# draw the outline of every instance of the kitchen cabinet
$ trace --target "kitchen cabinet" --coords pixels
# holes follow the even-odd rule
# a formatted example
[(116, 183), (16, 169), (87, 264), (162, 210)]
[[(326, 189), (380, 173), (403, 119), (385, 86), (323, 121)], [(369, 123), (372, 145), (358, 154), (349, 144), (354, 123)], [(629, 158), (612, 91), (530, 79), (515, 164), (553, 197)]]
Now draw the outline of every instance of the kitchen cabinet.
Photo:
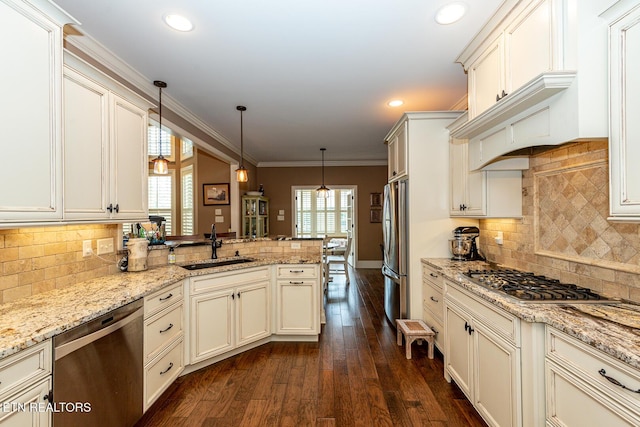
[(0, 0), (0, 48), (5, 66), (0, 67), (0, 81), (2, 85), (2, 95), (0, 99), (0, 114), (2, 121), (3, 155), (4, 163), (0, 171), (0, 181), (11, 185), (4, 185), (0, 197), (0, 226), (15, 223), (44, 222), (60, 220), (62, 216), (62, 49), (63, 38), (62, 28), (65, 24), (77, 22), (50, 2), (37, 0)]
[(9, 411), (4, 406), (0, 413), (0, 426), (37, 426), (42, 427), (51, 425), (51, 411), (46, 410), (52, 385), (51, 381), (52, 367), (52, 352), (51, 341), (47, 340), (0, 361), (0, 402), (10, 404)]
[(606, 25), (599, 15), (606, 6), (607, 0), (574, 3), (569, 0), (533, 0), (523, 1), (509, 0), (504, 3), (470, 42), (457, 59), (468, 73), (468, 121), (451, 132), (456, 139), (469, 139), (469, 163), (471, 171), (481, 168), (505, 154), (532, 146), (555, 145), (579, 139), (602, 139), (608, 136), (607, 103), (607, 69), (602, 65), (606, 60)]
[(435, 345), (444, 355), (444, 293), (443, 295), (444, 280), (439, 271), (423, 263), (422, 266), (422, 276), (423, 320), (431, 329), (435, 334)]
[(547, 426), (575, 426), (587, 425), (610, 426), (640, 426), (640, 389), (640, 371), (620, 362), (592, 347), (548, 325), (546, 331), (546, 352), (545, 363), (547, 406), (546, 415)]
[(269, 232), (269, 198), (262, 196), (250, 196), (246, 195), (242, 197), (242, 236), (259, 237), (267, 237)]
[(64, 73), (64, 216), (65, 220), (91, 220), (100, 221), (125, 220), (130, 221), (143, 220), (148, 217), (147, 196), (148, 159), (147, 152), (148, 103), (144, 100), (71, 54), (66, 51)]
[(408, 132), (408, 125), (406, 122), (396, 128), (386, 139), (388, 154), (388, 183), (407, 176), (408, 142), (407, 144)]
[(486, 422), (491, 426), (520, 426), (528, 424), (523, 424), (521, 382), (520, 331), (520, 319), (485, 303), (451, 282), (446, 280), (445, 309), (445, 376), (448, 380), (453, 379)]
[(191, 278), (189, 288), (189, 319), (190, 363), (193, 364), (270, 336), (271, 332), (270, 273), (269, 267), (258, 268), (213, 274)]
[(158, 291), (144, 298), (144, 330), (143, 334), (144, 370), (144, 410), (146, 411), (173, 382), (184, 369), (184, 313), (183, 283), (181, 282), (176, 285)]
[(320, 331), (320, 317), (321, 291), (319, 269), (317, 265), (278, 265), (276, 273), (276, 333), (280, 335), (318, 335)]
[(620, 1), (603, 15), (609, 25), (609, 71), (610, 121), (609, 136), (610, 212), (612, 220), (623, 220), (640, 221), (640, 170), (637, 166), (640, 162), (640, 124), (637, 119), (640, 114), (640, 100), (637, 95), (640, 91), (640, 77), (637, 72), (640, 67), (640, 5), (634, 1)]
[[(485, 217), (522, 217), (522, 170), (529, 168), (529, 158), (514, 157), (496, 161), (482, 169), (470, 170), (468, 140), (463, 140), (450, 137), (449, 146), (450, 196), (450, 216)], [(461, 123), (466, 121), (467, 114), (464, 114), (448, 127), (450, 129), (455, 128)]]

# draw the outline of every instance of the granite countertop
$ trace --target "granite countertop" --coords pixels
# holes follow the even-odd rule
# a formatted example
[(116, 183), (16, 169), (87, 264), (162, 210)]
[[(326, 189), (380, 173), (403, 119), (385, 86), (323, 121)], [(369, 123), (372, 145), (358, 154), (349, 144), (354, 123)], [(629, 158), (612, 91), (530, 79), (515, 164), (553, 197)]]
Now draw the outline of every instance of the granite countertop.
[[(179, 282), (189, 277), (275, 264), (317, 264), (321, 262), (320, 258), (310, 259), (297, 258), (271, 258), (257, 259), (253, 262), (190, 271), (175, 265), (162, 266), (139, 272), (125, 272), (86, 281), (61, 289), (57, 289), (0, 305), (0, 359), (11, 355), (106, 313), (143, 297), (165, 287)], [(207, 263), (212, 260), (202, 260)], [(217, 261), (226, 260), (222, 258)]]
[(491, 268), (489, 263), (478, 261), (453, 261), (449, 259), (425, 258), (422, 262), (438, 270), (446, 277), (483, 299), (528, 322), (536, 322), (548, 324), (640, 370), (640, 306), (633, 303), (593, 304), (576, 304), (562, 303), (554, 304), (519, 303), (494, 291), (469, 281), (463, 273), (470, 269), (480, 269)]

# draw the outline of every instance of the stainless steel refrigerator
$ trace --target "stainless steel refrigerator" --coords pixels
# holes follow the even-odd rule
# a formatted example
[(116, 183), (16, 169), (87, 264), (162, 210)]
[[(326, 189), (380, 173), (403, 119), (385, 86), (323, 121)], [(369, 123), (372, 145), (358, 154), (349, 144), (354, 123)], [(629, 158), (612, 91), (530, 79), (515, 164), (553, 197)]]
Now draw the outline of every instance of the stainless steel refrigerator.
[(409, 295), (408, 278), (408, 240), (407, 193), (408, 181), (403, 180), (387, 184), (384, 189), (383, 222), (384, 257), (382, 271), (384, 277), (385, 313), (391, 324), (395, 326), (395, 319), (407, 317), (407, 311)]

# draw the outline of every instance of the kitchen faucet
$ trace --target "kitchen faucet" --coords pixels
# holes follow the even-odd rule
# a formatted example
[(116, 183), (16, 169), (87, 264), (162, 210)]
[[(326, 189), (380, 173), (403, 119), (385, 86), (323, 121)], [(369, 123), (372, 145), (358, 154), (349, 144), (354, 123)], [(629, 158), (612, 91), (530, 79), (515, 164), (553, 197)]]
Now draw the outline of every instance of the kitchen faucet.
[(211, 231), (211, 235), (212, 255), (211, 259), (217, 259), (217, 248), (220, 248), (222, 245), (222, 240), (218, 241), (217, 238), (216, 233), (215, 224), (212, 224)]

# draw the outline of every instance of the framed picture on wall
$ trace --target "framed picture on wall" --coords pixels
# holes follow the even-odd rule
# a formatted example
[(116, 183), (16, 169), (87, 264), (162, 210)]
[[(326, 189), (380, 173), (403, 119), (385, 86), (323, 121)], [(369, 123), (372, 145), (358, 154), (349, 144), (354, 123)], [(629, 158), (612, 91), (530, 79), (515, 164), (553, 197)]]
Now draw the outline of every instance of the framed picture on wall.
[(372, 208), (370, 211), (370, 223), (381, 223), (382, 221), (382, 209), (378, 208), (379, 209)]
[(380, 207), (382, 206), (382, 202), (381, 193), (370, 193), (370, 206), (373, 207)]
[(218, 184), (203, 184), (203, 202), (204, 206), (221, 205), (230, 205), (230, 190), (229, 183), (220, 183)]

